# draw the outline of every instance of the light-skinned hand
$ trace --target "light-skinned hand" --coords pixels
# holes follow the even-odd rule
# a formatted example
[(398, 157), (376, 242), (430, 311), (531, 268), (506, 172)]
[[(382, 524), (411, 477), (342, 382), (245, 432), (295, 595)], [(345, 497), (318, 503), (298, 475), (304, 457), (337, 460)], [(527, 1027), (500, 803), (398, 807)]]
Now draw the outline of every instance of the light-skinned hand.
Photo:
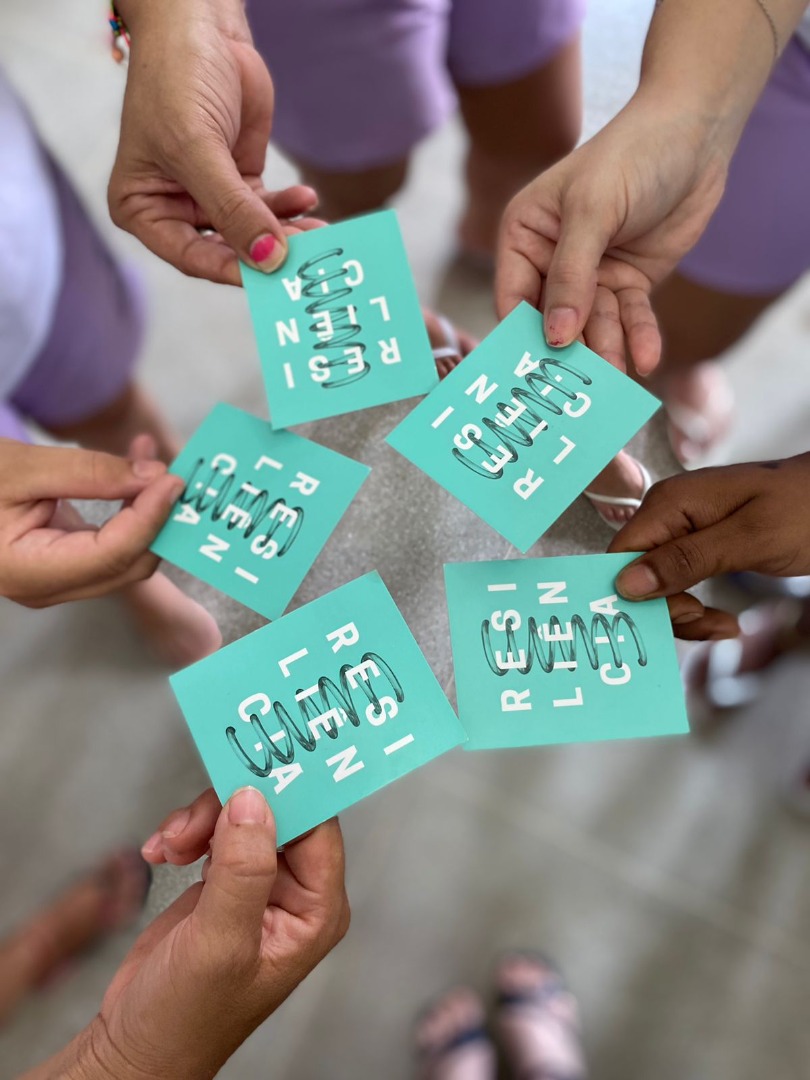
[(129, 28), (132, 41), (118, 150), (107, 197), (113, 222), (140, 239), (149, 249), (188, 275), (239, 286), (238, 258), (264, 271), (274, 271), (286, 257), (286, 236), (314, 223), (284, 220), (310, 213), (318, 199), (313, 189), (299, 185), (274, 193), (265, 189), (262, 178), (273, 113), (273, 85), (265, 64), (254, 48), (241, 0), (122, 0), (118, 6)]
[[(0, 594), (27, 607), (38, 608), (107, 594), (151, 575), (160, 561), (147, 549), (167, 519), (173, 505), (183, 489), (183, 479), (167, 473), (165, 464), (154, 461), (132, 461), (96, 451), (35, 446), (0, 438)], [(89, 526), (74, 513), (64, 513), (59, 500), (74, 499), (124, 501), (124, 506), (100, 527)]]
[(201, 882), (189, 888), (141, 934), (110, 984), (97, 1017), (66, 1051), (30, 1075), (30, 1080), (56, 1075), (123, 1080), (207, 1080), (218, 1072), (233, 1052), (285, 999), (342, 938), (349, 925), (349, 908), (344, 885), (344, 852), (338, 820), (330, 820), (277, 854), (275, 825), (268, 805), (258, 790), (246, 788), (236, 793), (221, 810), (212, 792), (206, 796), (205, 845), (212, 852)]
[(641, 376), (654, 371), (662, 353), (660, 335), (650, 301), (651, 292), (698, 240), (723, 193), (728, 157), (706, 138), (702, 125), (639, 95), (604, 129), (518, 193), (507, 207), (500, 232), (496, 276), (496, 307), (502, 319), (523, 299), (544, 312), (547, 344), (564, 347), (583, 334), (586, 344), (622, 370), (629, 358)]

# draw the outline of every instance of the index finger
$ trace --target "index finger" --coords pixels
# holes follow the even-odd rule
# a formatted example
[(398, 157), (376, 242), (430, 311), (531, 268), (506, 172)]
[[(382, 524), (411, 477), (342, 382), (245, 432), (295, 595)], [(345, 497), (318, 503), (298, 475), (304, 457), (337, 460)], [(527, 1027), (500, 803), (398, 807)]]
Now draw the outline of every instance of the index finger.
[(140, 493), (148, 483), (166, 472), (166, 465), (156, 461), (132, 461), (102, 452), (70, 448), (35, 446), (0, 439), (0, 457), (3, 479), (0, 496), (4, 501), (23, 502), (65, 498), (114, 500), (132, 498)]

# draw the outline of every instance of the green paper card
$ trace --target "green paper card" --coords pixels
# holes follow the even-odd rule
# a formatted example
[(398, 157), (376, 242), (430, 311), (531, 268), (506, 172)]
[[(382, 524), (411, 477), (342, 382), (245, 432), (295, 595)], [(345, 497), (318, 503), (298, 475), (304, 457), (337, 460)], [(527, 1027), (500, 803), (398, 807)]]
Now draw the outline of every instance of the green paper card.
[(367, 476), (369, 468), (293, 433), (273, 431), (267, 422), (222, 402), (213, 409), (170, 468), (186, 480), (186, 487), (167, 522), (151, 546), (152, 551), (270, 619), (281, 615)]
[(284, 844), (370, 794), (465, 741), (465, 733), (380, 576), (375, 572), (364, 576), (291, 613), (171, 677), (171, 684), (219, 797), (223, 802), (237, 789), (249, 783), (263, 791), (276, 817), (279, 844)]
[(268, 276), (243, 264), (241, 269), (259, 349), (273, 428), (280, 428), (342, 414), (427, 393), (439, 380), (395, 212), (384, 211), (292, 236), (286, 262), (280, 270)]
[(616, 576), (635, 556), (622, 553), (537, 559), (448, 564), (445, 571), (459, 716), (470, 737), (465, 749), (480, 750), (671, 735), (688, 732), (683, 691), (666, 601), (662, 599), (635, 603), (618, 598), (614, 586)]
[(582, 344), (551, 350), (545, 344), (540, 313), (523, 302), (388, 436), (388, 442), (524, 553), (550, 526), (660, 406), (658, 400)]

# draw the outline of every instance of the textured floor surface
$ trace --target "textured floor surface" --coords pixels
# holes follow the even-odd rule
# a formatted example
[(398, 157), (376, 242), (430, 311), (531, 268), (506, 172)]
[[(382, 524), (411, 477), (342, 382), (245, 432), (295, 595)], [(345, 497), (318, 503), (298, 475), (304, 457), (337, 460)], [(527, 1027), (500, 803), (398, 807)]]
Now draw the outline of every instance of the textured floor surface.
[[(228, 1080), (398, 1080), (412, 1075), (408, 1044), (410, 1019), (424, 1000), (458, 979), (486, 988), (491, 961), (503, 946), (545, 947), (559, 959), (582, 999), (588, 1055), (595, 1080), (808, 1080), (810, 1039), (806, 1018), (810, 970), (810, 826), (792, 818), (778, 801), (781, 777), (810, 745), (810, 666), (795, 659), (772, 678), (766, 705), (747, 711), (710, 743), (688, 739), (476, 755), (454, 753), (344, 815), (354, 922), (348, 939), (223, 1071)], [(109, 845), (146, 836), (167, 810), (194, 796), (205, 782), (167, 683), (111, 601), (30, 613), (0, 602), (0, 839), (3, 873), (2, 930)], [(448, 692), (451, 672), (440, 567), (443, 560), (505, 556), (507, 544), (381, 444), (403, 406), (318, 425), (317, 438), (376, 467), (295, 601), (303, 603), (373, 567), (379, 568)], [(103, 191), (113, 152), (121, 78), (104, 51), (101, 6), (65, 0), (55, 13), (44, 0), (4, 0), (0, 21), (0, 57), (25, 93), (51, 143), (103, 217)], [(183, 279), (123, 237), (114, 238), (146, 274), (154, 316), (144, 375), (186, 435), (218, 398), (259, 410), (263, 394), (243, 296), (237, 292)], [(730, 363), (740, 404), (738, 425), (720, 454), (735, 459), (805, 450), (810, 410), (810, 289), (802, 286), (737, 350)], [(451, 267), (453, 224), (459, 205), (460, 132), (452, 124), (423, 146), (408, 190), (397, 204), (422, 294), (480, 332), (493, 323), (487, 288)], [(68, 979), (25, 1007), (0, 1037), (0, 1077), (10, 1076), (55, 1049), (91, 1016), (132, 935), (108, 943)], [(587, 30), (587, 128), (592, 131), (615, 111), (632, 87), (648, 4), (594, 0)], [(600, 550), (609, 538), (588, 506), (579, 500), (533, 553)], [(639, 448), (658, 476), (673, 467), (656, 424), (640, 437)], [(201, 592), (219, 611), (229, 638), (258, 625), (255, 616)], [(163, 877), (152, 907), (180, 886), (174, 873)], [(274, 174), (283, 183), (288, 168), (275, 161)], [(59, 34), (41, 32), (58, 20)]]

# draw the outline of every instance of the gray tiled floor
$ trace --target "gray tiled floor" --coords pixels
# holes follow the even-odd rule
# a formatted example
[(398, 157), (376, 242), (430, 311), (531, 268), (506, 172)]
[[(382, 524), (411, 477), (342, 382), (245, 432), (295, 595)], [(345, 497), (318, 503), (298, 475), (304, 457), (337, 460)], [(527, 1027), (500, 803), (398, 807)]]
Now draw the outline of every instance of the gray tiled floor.
[[(780, 808), (777, 791), (782, 772), (810, 738), (806, 714), (810, 669), (798, 660), (783, 665), (766, 703), (709, 743), (689, 740), (563, 748), (535, 752), (448, 756), (344, 816), (354, 927), (338, 951), (237, 1054), (223, 1074), (231, 1079), (348, 1080), (410, 1076), (407, 1038), (410, 1018), (424, 999), (458, 978), (485, 986), (492, 958), (504, 945), (529, 944), (547, 948), (560, 958), (583, 1001), (589, 1055), (596, 1080), (761, 1080), (803, 1080), (810, 1075), (810, 1041), (805, 1016), (810, 976), (810, 831)], [(164, 679), (111, 602), (35, 613), (1, 604), (0, 841), (4, 857), (3, 925), (9, 925), (99, 851), (127, 836), (142, 838), (167, 809), (195, 795), (204, 780)], [(301, 603), (375, 565), (385, 576), (441, 680), (451, 689), (439, 571), (442, 559), (505, 555), (505, 543), (404, 465), (379, 442), (402, 407), (318, 426), (318, 438), (378, 466), (297, 597)], [(94, 5), (68, 0), (55, 11), (43, 0), (5, 0), (0, 18), (0, 56), (24, 89), (47, 135), (101, 213), (122, 77), (105, 56)], [(115, 237), (146, 273), (155, 316), (144, 374), (186, 434), (219, 397), (257, 408), (261, 391), (244, 301), (240, 293), (186, 280), (120, 236)], [(740, 401), (739, 423), (723, 453), (739, 458), (805, 448), (810, 381), (796, 359), (808, 351), (810, 291), (802, 287), (731, 359)], [(445, 271), (459, 199), (455, 166), (462, 140), (452, 125), (425, 144), (400, 207), (412, 260), (425, 297), (440, 293), (443, 306), (481, 331), (492, 321), (486, 289)], [(55, 1048), (91, 1015), (129, 939), (117, 939), (62, 984), (27, 1006), (0, 1039), (0, 1074), (7, 1076)], [(593, 0), (587, 38), (589, 131), (607, 118), (630, 92), (647, 5), (639, 0)], [(586, 504), (577, 503), (537, 551), (595, 550), (607, 540)], [(764, 357), (771, 386), (788, 381), (806, 390), (779, 404), (780, 414), (759, 417)], [(231, 637), (256, 624), (240, 608), (219, 606)], [(660, 473), (671, 465), (654, 432), (644, 439), (647, 460)], [(409, 511), (416, 495), (428, 501), (421, 515)], [(58, 19), (60, 35), (39, 32)], [(279, 183), (290, 174), (275, 162)]]

